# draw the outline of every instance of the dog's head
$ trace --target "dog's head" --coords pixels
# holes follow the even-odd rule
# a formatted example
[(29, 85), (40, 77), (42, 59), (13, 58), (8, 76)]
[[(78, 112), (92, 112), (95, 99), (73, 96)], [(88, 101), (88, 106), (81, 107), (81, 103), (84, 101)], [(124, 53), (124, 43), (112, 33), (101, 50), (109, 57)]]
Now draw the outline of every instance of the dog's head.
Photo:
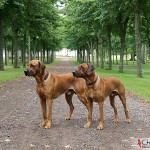
[(83, 78), (88, 76), (91, 75), (91, 74), (95, 69), (93, 65), (91, 64), (90, 64), (82, 63), (84, 64), (80, 64), (77, 69), (73, 72), (72, 71), (73, 75), (74, 76), (79, 78)]
[(25, 75), (28, 76), (34, 76), (40, 73), (40, 74), (44, 74), (43, 73), (45, 69), (45, 67), (44, 63), (40, 62), (42, 61), (36, 60), (32, 60), (28, 63), (27, 67), (28, 66), (27, 68), (24, 72)]

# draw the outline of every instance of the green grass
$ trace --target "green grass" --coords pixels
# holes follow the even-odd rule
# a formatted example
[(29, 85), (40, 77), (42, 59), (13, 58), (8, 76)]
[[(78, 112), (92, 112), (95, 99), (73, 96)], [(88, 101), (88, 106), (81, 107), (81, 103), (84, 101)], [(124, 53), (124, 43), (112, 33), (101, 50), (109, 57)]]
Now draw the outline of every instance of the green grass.
[[(5, 83), (7, 81), (15, 79), (24, 75), (24, 70), (26, 69), (21, 66), (20, 68), (13, 68), (13, 66), (9, 65), (10, 66), (5, 66), (4, 69), (4, 71), (0, 71), (0, 84)], [(60, 60), (59, 59), (55, 59), (53, 63), (51, 64), (46, 64), (47, 67), (53, 64), (57, 64)]]
[(24, 72), (22, 72), (26, 69), (22, 67), (18, 68), (16, 68), (16, 69), (10, 66), (6, 66), (4, 71), (0, 71), (0, 84), (4, 83), (5, 82), (19, 77), (23, 75)]
[(150, 85), (150, 81), (149, 76), (150, 78), (150, 73), (145, 74), (142, 78), (138, 78), (136, 75), (136, 71), (132, 71), (132, 70), (129, 71), (125, 70), (124, 73), (119, 73), (118, 70), (112, 70), (100, 69), (96, 69), (97, 73), (102, 76), (105, 77), (116, 77), (122, 81), (125, 86), (126, 89), (132, 93), (137, 95), (142, 98), (146, 101), (149, 101), (150, 103), (150, 91), (149, 93)]
[[(147, 102), (150, 102), (150, 69), (150, 63), (148, 63), (145, 65), (143, 65), (143, 77), (141, 78), (137, 77), (136, 72), (136, 61), (134, 65), (132, 62), (129, 62), (129, 66), (128, 64), (127, 67), (124, 68), (124, 73), (119, 73), (118, 70), (118, 65), (113, 65), (112, 70), (106, 70), (107, 66), (107, 64), (105, 64), (105, 69), (96, 68), (96, 72), (103, 77), (116, 77), (122, 81), (125, 86), (126, 90), (127, 90), (132, 93), (138, 96), (143, 99)], [(73, 58), (72, 62), (77, 65), (80, 64), (74, 59)]]

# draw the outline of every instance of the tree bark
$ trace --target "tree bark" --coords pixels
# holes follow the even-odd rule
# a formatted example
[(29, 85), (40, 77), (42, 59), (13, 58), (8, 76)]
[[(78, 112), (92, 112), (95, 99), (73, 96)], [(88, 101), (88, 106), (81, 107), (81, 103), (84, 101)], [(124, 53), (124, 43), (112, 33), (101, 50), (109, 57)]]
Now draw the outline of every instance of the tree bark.
[(104, 41), (102, 36), (101, 39), (101, 44), (100, 57), (100, 68), (102, 68), (103, 70), (104, 66)]
[(138, 77), (142, 77), (142, 62), (141, 47), (141, 39), (140, 35), (141, 37), (140, 28), (140, 18), (141, 6), (141, 2), (143, 1), (139, 0), (136, 0), (135, 9), (135, 37), (136, 47), (137, 61), (137, 75)]
[(19, 64), (19, 54), (18, 41), (18, 32), (19, 31), (15, 30), (14, 37), (14, 68), (19, 68), (20, 67)]
[(108, 42), (108, 70), (111, 70), (112, 68), (112, 60), (111, 56), (112, 54), (111, 41), (111, 30), (108, 26), (108, 36), (107, 34)]
[(98, 36), (96, 39), (96, 66), (99, 67), (99, 49), (98, 45), (99, 41)]
[(119, 13), (117, 18), (119, 26), (120, 26), (120, 40), (121, 44), (120, 55), (120, 59), (119, 72), (122, 73), (123, 73), (124, 61), (124, 54), (126, 42), (125, 40), (126, 34), (127, 25), (129, 18), (128, 16), (123, 22), (123, 15), (120, 13)]
[(2, 13), (0, 13), (0, 70), (4, 70), (4, 66), (3, 57), (3, 44), (4, 46), (3, 39), (3, 26), (2, 15), (1, 17)]
[(23, 67), (27, 66), (26, 65), (26, 33), (24, 33), (23, 47), (22, 57)]
[(6, 40), (4, 44), (5, 46), (5, 64), (7, 67), (7, 56), (8, 58), (7, 54), (8, 50), (7, 52), (7, 47)]

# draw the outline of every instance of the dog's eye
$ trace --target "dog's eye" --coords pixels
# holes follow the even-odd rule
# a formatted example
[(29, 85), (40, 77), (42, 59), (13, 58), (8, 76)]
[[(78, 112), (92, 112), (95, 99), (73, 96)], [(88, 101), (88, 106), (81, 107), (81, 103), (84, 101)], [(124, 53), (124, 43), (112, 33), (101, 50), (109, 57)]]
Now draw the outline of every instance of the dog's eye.
[(81, 65), (79, 69), (83, 71), (86, 69), (82, 66)]
[(31, 68), (36, 67), (32, 64), (30, 64), (30, 67), (33, 67)]

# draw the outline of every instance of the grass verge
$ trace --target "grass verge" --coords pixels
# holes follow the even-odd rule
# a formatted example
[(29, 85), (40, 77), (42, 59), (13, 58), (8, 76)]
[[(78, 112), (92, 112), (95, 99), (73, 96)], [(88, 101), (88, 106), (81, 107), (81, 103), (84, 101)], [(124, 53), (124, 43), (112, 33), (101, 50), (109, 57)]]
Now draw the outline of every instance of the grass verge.
[[(0, 71), (0, 84), (2, 84), (6, 82), (7, 81), (18, 78), (19, 77), (24, 75), (24, 72), (25, 68), (21, 66), (19, 67), (21, 68), (13, 68), (13, 66), (9, 65), (10, 66), (5, 66), (4, 71)], [(46, 64), (47, 67), (52, 65), (55, 64), (56, 64), (60, 62), (60, 59), (56, 59), (52, 62), (54, 63), (49, 64)]]

